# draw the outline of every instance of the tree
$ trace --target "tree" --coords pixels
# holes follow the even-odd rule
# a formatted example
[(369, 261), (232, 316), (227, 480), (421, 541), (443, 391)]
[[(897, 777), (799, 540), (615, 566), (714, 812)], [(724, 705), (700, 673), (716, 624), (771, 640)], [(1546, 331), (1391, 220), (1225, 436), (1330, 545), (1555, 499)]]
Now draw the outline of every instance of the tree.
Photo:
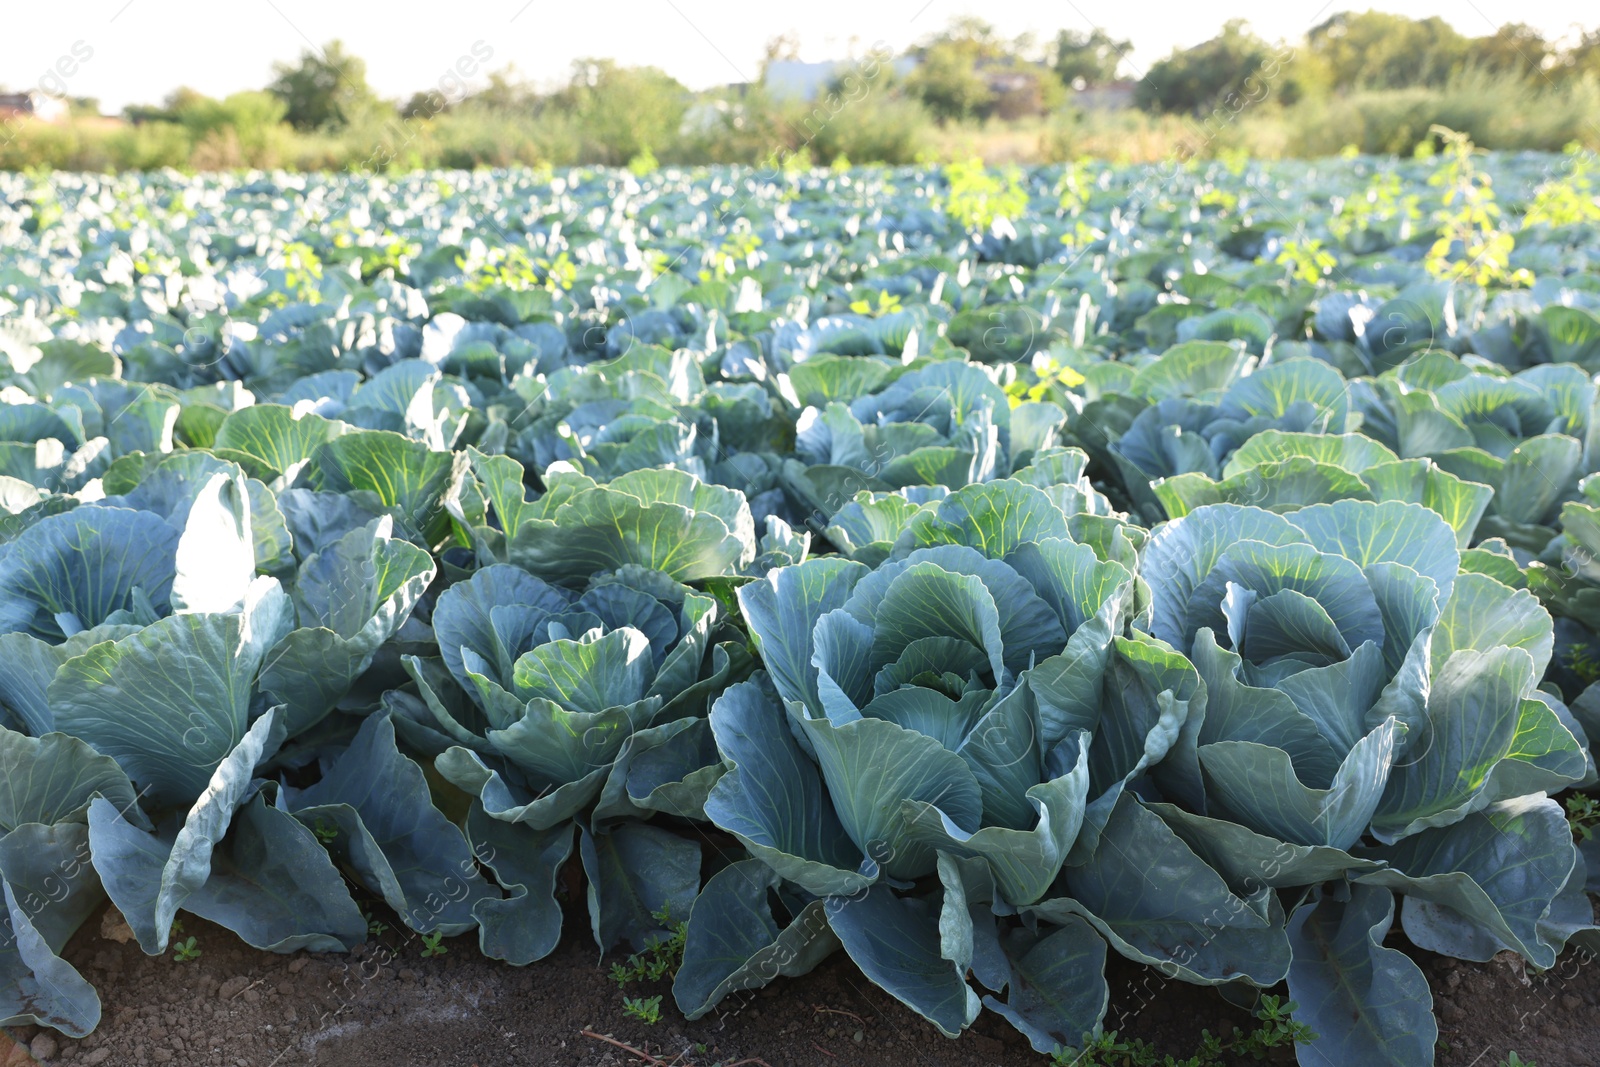
[(764, 47), (761, 67), (763, 72), (773, 62), (799, 61), (801, 39), (798, 30), (790, 29), (784, 33), (769, 38)]
[(284, 132), (282, 126), (286, 108), (280, 99), (264, 91), (241, 91), (219, 100), (191, 91), (167, 98), (174, 104), (171, 117), (185, 128), (197, 148), (197, 155), (218, 166), (271, 165), (275, 160), (275, 153)]
[(1555, 51), (1539, 31), (1523, 23), (1509, 23), (1502, 26), (1492, 35), (1472, 39), (1469, 43), (1468, 61), (1478, 67), (1498, 74), (1525, 77), (1538, 76)]
[(984, 112), (1007, 121), (1054, 111), (1062, 102), (1065, 92), (1061, 82), (1045, 68), (1020, 65), (992, 72), (994, 76), (990, 83), (991, 100)]
[(1122, 57), (1132, 46), (1131, 41), (1114, 39), (1097, 27), (1087, 34), (1074, 30), (1063, 30), (1056, 36), (1053, 66), (1063, 85), (1079, 88), (1107, 83), (1115, 80)]
[(1199, 113), (1212, 108), (1227, 94), (1242, 92), (1246, 79), (1266, 66), (1273, 56), (1273, 47), (1246, 30), (1244, 20), (1231, 20), (1225, 24), (1220, 35), (1186, 50), (1175, 50), (1170, 56), (1155, 63), (1136, 88), (1135, 101), (1140, 108), (1152, 111)]
[(399, 108), (400, 117), (410, 119), (425, 119), (432, 118), (451, 109), (449, 102), (437, 89), (417, 90)]
[(1583, 33), (1579, 41), (1559, 58), (1555, 70), (1564, 75), (1571, 77), (1579, 77), (1588, 76), (1600, 81), (1600, 28)]
[(518, 73), (514, 65), (508, 65), (502, 69), (490, 72), (487, 86), (465, 98), (462, 103), (497, 112), (524, 112), (532, 110), (537, 102), (537, 93)]
[(928, 39), (914, 49), (919, 64), (905, 80), (906, 91), (919, 100), (942, 122), (969, 118), (984, 113), (992, 103), (992, 93), (980, 66), (1012, 63), (1016, 57), (991, 25), (978, 18), (968, 16), (954, 19), (945, 31)]
[(212, 99), (199, 91), (187, 86), (180, 86), (167, 94), (160, 105), (142, 104), (129, 104), (123, 110), (123, 116), (129, 121), (136, 124), (155, 121), (178, 122), (180, 112), (187, 107), (199, 102)]
[(339, 128), (350, 124), (378, 104), (376, 96), (366, 82), (366, 64), (360, 58), (347, 54), (341, 41), (333, 40), (319, 50), (306, 49), (295, 64), (275, 63), (276, 78), (266, 89), (284, 104), (288, 123), (301, 130)]
[(1221, 107), (1233, 112), (1269, 101), (1286, 105), (1327, 91), (1327, 67), (1320, 57), (1284, 44), (1271, 44), (1249, 32), (1243, 19), (1227, 22), (1218, 36), (1187, 50), (1175, 50), (1170, 56), (1154, 64), (1135, 90), (1135, 104), (1146, 110), (1198, 114)]
[(176, 121), (177, 116), (186, 108), (210, 98), (200, 91), (188, 86), (180, 86), (167, 94), (163, 101), (162, 106), (171, 118)]
[(1470, 41), (1437, 16), (1419, 20), (1369, 10), (1363, 13), (1339, 12), (1311, 29), (1307, 37), (1308, 51), (1324, 60), (1330, 72), (1333, 89), (1342, 90), (1361, 88), (1396, 88), (1443, 85), (1461, 66), (1469, 53)]
[(954, 17), (945, 31), (934, 38), (932, 43), (944, 43), (956, 46), (968, 54), (976, 61), (989, 61), (1010, 59), (1013, 53), (1010, 45), (1000, 37), (994, 27), (979, 17), (967, 15)]
[(987, 83), (969, 58), (958, 49), (939, 43), (929, 48), (905, 81), (907, 92), (921, 101), (940, 122), (966, 119), (977, 114), (989, 104), (991, 96)]
[(573, 64), (573, 74), (567, 87), (548, 99), (548, 106), (571, 113), (586, 140), (586, 148), (596, 160), (609, 165), (623, 165), (644, 151), (666, 147), (679, 131), (691, 95), (686, 87), (656, 67), (622, 67), (609, 59), (580, 59)]

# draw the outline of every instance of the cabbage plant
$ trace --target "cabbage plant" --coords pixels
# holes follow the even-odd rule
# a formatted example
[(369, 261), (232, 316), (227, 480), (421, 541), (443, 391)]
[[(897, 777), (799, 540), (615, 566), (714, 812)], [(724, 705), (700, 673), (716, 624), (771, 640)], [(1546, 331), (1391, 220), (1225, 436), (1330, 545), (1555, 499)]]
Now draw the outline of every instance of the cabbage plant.
[(0, 726), (0, 769), (9, 785), (0, 808), (0, 882), (5, 908), (0, 935), (0, 1017), (9, 1023), (49, 1026), (75, 1037), (89, 1034), (101, 1020), (101, 1003), (90, 982), (60, 955), (73, 933), (105, 900), (92, 864), (87, 810), (96, 799), (127, 811), (137, 811), (136, 795), (128, 777), (117, 763), (78, 739), (54, 730), (35, 737)]
[[(315, 527), (305, 526), (292, 489), (279, 497), (236, 465), (201, 451), (187, 451), (127, 470), (128, 490), (94, 503), (51, 496), (16, 516), (22, 528), (0, 547), (7, 560), (0, 695), (10, 727), (3, 736), (8, 757), (51, 772), (34, 789), (19, 791), (4, 824), (16, 847), (33, 840), (30, 856), (4, 866), (7, 891), (17, 902), (6, 963), (21, 1000), (2, 1009), (77, 1033), (91, 1029), (99, 1007), (92, 990), (52, 953), (99, 902), (109, 895), (147, 953), (163, 952), (180, 909), (217, 922), (254, 946), (279, 952), (344, 950), (366, 939), (366, 923), (340, 873), (344, 867), (424, 931), (470, 929), (470, 905), (424, 906), (453, 867), (472, 863), (465, 838), (432, 804), (421, 770), (398, 752), (387, 719), (336, 713), (432, 582), (436, 567), (426, 551), (392, 536), (393, 519), (355, 506), (323, 510)], [(282, 774), (308, 761), (295, 753), (312, 738), (348, 743), (304, 791), (283, 788)], [(480, 877), (471, 874), (468, 898), (499, 893)], [(371, 826), (411, 826), (401, 839), (375, 837)]]
[[(1190, 657), (1205, 689), (1204, 703), (1192, 704), (1180, 738), (1154, 773), (1164, 801), (1149, 806), (1236, 887), (1321, 887), (1290, 916), (1294, 959), (1287, 978), (1305, 1021), (1321, 1034), (1316, 1049), (1346, 1062), (1416, 1062), (1434, 1031), (1423, 974), (1408, 957), (1378, 945), (1396, 915), (1391, 890), (1405, 898), (1399, 919), (1410, 941), (1433, 952), (1480, 961), (1506, 949), (1547, 968), (1570, 937), (1592, 931), (1583, 870), (1561, 807), (1546, 796), (1591, 777), (1585, 732), (1560, 700), (1537, 687), (1552, 653), (1552, 622), (1535, 597), (1482, 573), (1461, 570), (1455, 532), (1436, 512), (1411, 503), (1346, 500), (1277, 513), (1233, 504), (1205, 505), (1154, 530), (1140, 562), (1151, 589), (1151, 632)], [(1407, 1005), (1397, 1016), (1381, 1008), (1390, 1001)]]
[[(822, 406), (806, 406), (796, 422), (795, 450), (799, 457), (784, 464), (784, 484), (801, 505), (829, 518), (858, 491), (884, 491), (911, 486), (943, 486), (950, 489), (1001, 478), (1026, 465), (1035, 451), (1055, 446), (1065, 411), (1047, 400), (1013, 405), (985, 367), (964, 361), (942, 359), (898, 375), (881, 390), (844, 403), (850, 392), (838, 388)], [(827, 377), (836, 379), (847, 371), (835, 361)], [(789, 376), (814, 389), (802, 376), (803, 362)]]
[(1592, 435), (1595, 386), (1582, 371), (1571, 365), (1544, 364), (1511, 375), (1494, 366), (1431, 351), (1377, 378), (1361, 382), (1356, 394), (1363, 413), (1363, 431), (1407, 458), (1426, 456), (1457, 477), (1493, 488), (1479, 536), (1505, 538), (1514, 548), (1536, 555), (1557, 535), (1556, 522), (1562, 503), (1577, 496), (1577, 481), (1597, 466)]
[[(1142, 601), (1130, 569), (1071, 537), (1069, 516), (1039, 487), (1006, 482), (957, 489), (907, 523), (889, 556), (876, 568), (832, 556), (781, 569), (739, 591), (768, 674), (730, 689), (711, 710), (711, 724), (727, 771), (705, 800), (706, 817), (742, 842), (753, 858), (713, 876), (694, 908), (675, 994), (686, 1014), (700, 1015), (729, 993), (804, 969), (839, 943), (873, 980), (952, 1035), (969, 1026), (984, 1003), (1011, 1019), (1043, 1051), (1070, 1044), (1098, 1024), (1108, 993), (1099, 976), (1106, 944), (1083, 917), (1019, 924), (1018, 912), (1047, 898), (1066, 872), (1137, 838), (1155, 837), (1208, 882), (1179, 921), (1201, 922), (1201, 909), (1235, 900), (1225, 885), (1157, 819), (1140, 809), (1127, 789), (1177, 741), (1188, 702), (1200, 695), (1191, 668), (1167, 646), (1129, 629)], [(1140, 904), (1110, 882), (1080, 886), (1089, 910), (1155, 922), (1163, 903)], [(1274, 918), (1248, 909), (1249, 926), (1272, 930)], [(984, 999), (967, 983), (970, 973), (992, 993)], [(781, 915), (767, 904), (772, 888), (780, 889)]]
[(1492, 487), (1458, 477), (1425, 456), (1402, 460), (1380, 443), (1362, 434), (1323, 434), (1288, 432), (1268, 429), (1251, 437), (1227, 461), (1218, 480), (1196, 471), (1152, 482), (1151, 489), (1171, 518), (1180, 518), (1204, 505), (1222, 503), (1250, 505), (1277, 512), (1293, 511), (1306, 506), (1349, 499), (1420, 504), (1442, 516), (1455, 532), (1458, 547), (1464, 548), (1478, 539), (1479, 522), (1495, 496)]
[[(684, 582), (739, 574), (754, 563), (758, 549), (754, 518), (741, 492), (703, 481), (690, 472), (671, 468), (634, 470), (602, 484), (561, 461), (544, 470), (545, 493), (527, 500), (524, 469), (514, 459), (472, 452), (473, 483), (459, 486), (450, 501), (451, 513), (467, 528), (480, 563), (510, 562), (552, 582), (578, 582), (600, 572), (633, 565)], [(770, 537), (782, 537), (782, 520), (768, 531)]]
[(554, 894), (559, 873), (576, 845), (591, 886), (589, 905), (595, 938), (603, 952), (625, 938), (641, 949), (663, 929), (657, 912), (685, 917), (699, 885), (700, 849), (696, 839), (647, 820), (658, 813), (677, 821), (701, 819), (704, 797), (722, 771), (705, 713), (711, 697), (750, 670), (750, 657), (731, 631), (719, 601), (637, 567), (599, 576), (581, 594), (552, 585), (514, 566), (495, 563), (443, 591), (431, 617), (440, 660), (405, 659), (423, 703), (395, 722), (414, 747), (432, 755), (439, 774), (474, 799), (465, 826), (478, 856), (508, 893), (506, 899), (483, 899), (474, 912), (485, 954), (523, 964), (550, 954), (559, 939), (562, 912)]
[(1190, 474), (1218, 478), (1231, 455), (1257, 433), (1268, 430), (1337, 435), (1349, 428), (1349, 388), (1336, 370), (1321, 361), (1301, 358), (1272, 363), (1253, 371), (1238, 348), (1217, 342), (1191, 343), (1173, 348), (1137, 372), (1128, 385), (1131, 397), (1155, 401), (1138, 413), (1124, 431), (1108, 442), (1105, 450), (1119, 472), (1129, 499), (1154, 519), (1165, 514), (1149, 489), (1155, 480)]

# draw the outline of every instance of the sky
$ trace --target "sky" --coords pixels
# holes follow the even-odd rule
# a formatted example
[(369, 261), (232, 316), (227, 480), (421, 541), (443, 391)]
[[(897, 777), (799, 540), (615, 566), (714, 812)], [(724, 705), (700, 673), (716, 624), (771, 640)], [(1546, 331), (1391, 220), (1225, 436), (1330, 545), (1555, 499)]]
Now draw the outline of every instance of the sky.
[[(1225, 17), (1242, 17), (1264, 38), (1293, 40), (1335, 11), (1368, 7), (1362, 0), (1231, 0), (1227, 3), (1143, 3), (1126, 0), (968, 3), (956, 0), (811, 0), (785, 5), (748, 0), (446, 0), (425, 5), (373, 0), (77, 0), (49, 3), (9, 0), (0, 37), (0, 83), (13, 91), (38, 87), (59, 95), (97, 97), (108, 114), (130, 103), (155, 103), (180, 84), (217, 96), (266, 85), (274, 64), (337, 37), (368, 63), (368, 80), (384, 97), (405, 98), (418, 89), (454, 86), (455, 70), (472, 72), (466, 80), (481, 83), (487, 72), (513, 64), (522, 77), (544, 87), (563, 82), (575, 58), (601, 56), (629, 65), (654, 64), (695, 90), (757, 77), (766, 41), (787, 31), (799, 34), (801, 59), (840, 59), (864, 53), (880, 42), (897, 52), (966, 13), (979, 15), (1009, 37), (1031, 30), (1051, 38), (1057, 29), (1102, 27), (1116, 38), (1134, 41), (1124, 71), (1137, 78), (1156, 58), (1214, 36)], [(1483, 35), (1506, 21), (1524, 21), (1554, 38), (1570, 32), (1575, 24), (1600, 25), (1600, 10), (1589, 0), (1380, 0), (1379, 9), (1419, 17), (1440, 15), (1466, 35)]]

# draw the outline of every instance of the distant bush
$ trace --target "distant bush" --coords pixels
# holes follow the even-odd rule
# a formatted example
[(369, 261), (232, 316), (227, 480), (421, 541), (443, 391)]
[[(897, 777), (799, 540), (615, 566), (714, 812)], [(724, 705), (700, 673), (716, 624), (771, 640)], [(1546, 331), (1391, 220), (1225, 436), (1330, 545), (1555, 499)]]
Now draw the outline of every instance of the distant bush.
[(1352, 144), (1365, 152), (1406, 152), (1426, 136), (1431, 125), (1443, 125), (1468, 134), (1478, 144), (1504, 150), (1557, 150), (1574, 141), (1594, 144), (1593, 115), (1600, 110), (1600, 81), (1591, 76), (1566, 80), (1557, 85), (1474, 69), (1464, 72), (1443, 86), (1357, 91), (1347, 95), (1305, 100), (1282, 116), (1293, 132), (1288, 144), (1289, 154), (1306, 156), (1328, 154)]
[(665, 76), (624, 72), (639, 81), (624, 92), (609, 73), (550, 98), (492, 102), (473, 98), (442, 112), (369, 111), (342, 127), (297, 131), (282, 121), (282, 104), (269, 94), (246, 91), (217, 101), (192, 94), (132, 125), (81, 116), (61, 125), (24, 120), (0, 132), (0, 169), (135, 170), (221, 170), (280, 166), (298, 170), (408, 171), (417, 169), (599, 164), (620, 166), (648, 151), (664, 165), (739, 163), (758, 166), (826, 166), (843, 157), (854, 163), (910, 164), (920, 159), (961, 160), (976, 156), (994, 162), (1058, 162), (1089, 156), (1129, 163), (1214, 157), (1229, 152), (1269, 158), (1329, 156), (1352, 146), (1365, 153), (1409, 153), (1435, 124), (1463, 131), (1481, 146), (1505, 150), (1558, 150), (1572, 142), (1600, 149), (1590, 116), (1600, 112), (1600, 75), (1534, 81), (1474, 66), (1441, 85), (1310, 95), (1286, 106), (1275, 92), (1258, 99), (1223, 100), (1199, 113), (1059, 109), (1046, 116), (939, 123), (921, 102), (876, 79), (810, 102), (774, 99), (759, 90), (695, 98)]
[(870, 98), (848, 105), (819, 130), (809, 146), (818, 164), (827, 164), (842, 156), (858, 163), (910, 164), (931, 140), (932, 121), (926, 110), (913, 100), (890, 97), (876, 100)]

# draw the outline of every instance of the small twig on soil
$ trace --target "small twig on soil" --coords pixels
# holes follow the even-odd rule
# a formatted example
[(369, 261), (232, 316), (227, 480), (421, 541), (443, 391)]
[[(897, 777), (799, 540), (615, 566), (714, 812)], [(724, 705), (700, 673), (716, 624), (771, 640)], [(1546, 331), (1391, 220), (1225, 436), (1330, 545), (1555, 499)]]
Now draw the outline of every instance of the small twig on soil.
[(583, 1036), (609, 1044), (631, 1054), (648, 1063), (653, 1067), (670, 1067), (667, 1061), (658, 1058), (633, 1046), (605, 1035), (600, 1034), (586, 1028), (580, 1031)]
[(231, 1001), (237, 999), (249, 990), (263, 984), (265, 980), (264, 978), (258, 978), (247, 986), (234, 993), (229, 999)]
[(815, 1049), (823, 1054), (832, 1058), (836, 1058), (838, 1057), (813, 1041), (812, 1044)]
[[(682, 1061), (682, 1054), (670, 1061), (663, 1060), (624, 1042), (586, 1028), (580, 1031), (580, 1035), (606, 1043), (631, 1054), (653, 1067), (670, 1067)], [(746, 1058), (723, 1065), (723, 1067), (772, 1067), (766, 1060), (758, 1058)]]
[(860, 1015), (846, 1010), (830, 1008), (819, 1004), (813, 1006), (813, 1010), (815, 1014), (836, 1014), (854, 1019), (865, 1027), (867, 1021)]

